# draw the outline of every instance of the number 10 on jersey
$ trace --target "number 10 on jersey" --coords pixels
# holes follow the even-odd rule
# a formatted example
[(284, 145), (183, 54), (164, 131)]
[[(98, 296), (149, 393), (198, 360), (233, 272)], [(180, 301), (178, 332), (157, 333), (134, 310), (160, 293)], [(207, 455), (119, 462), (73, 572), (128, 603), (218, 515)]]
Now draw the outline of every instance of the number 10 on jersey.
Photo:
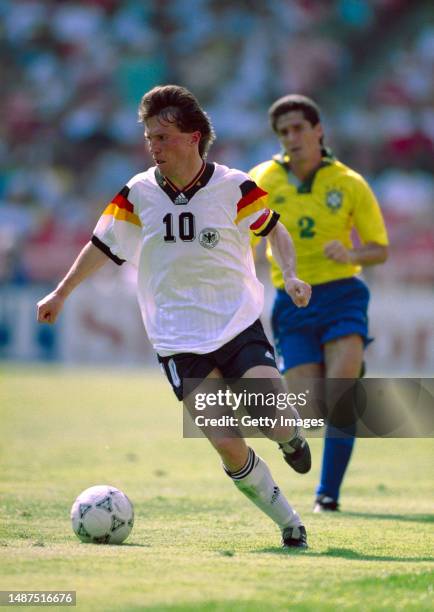
[[(194, 215), (190, 212), (182, 212), (178, 218), (178, 232), (179, 238), (183, 241), (193, 241), (195, 238), (195, 220)], [(174, 233), (173, 213), (168, 213), (163, 218), (163, 222), (165, 225), (165, 229), (164, 242), (176, 242), (176, 237)]]

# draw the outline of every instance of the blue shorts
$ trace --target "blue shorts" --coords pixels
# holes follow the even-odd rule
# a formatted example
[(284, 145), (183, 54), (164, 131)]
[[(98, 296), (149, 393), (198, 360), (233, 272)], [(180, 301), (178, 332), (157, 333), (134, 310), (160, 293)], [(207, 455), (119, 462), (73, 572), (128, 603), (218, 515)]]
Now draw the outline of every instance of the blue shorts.
[(296, 366), (308, 363), (323, 363), (323, 347), (325, 343), (338, 338), (353, 334), (361, 335), (365, 346), (373, 340), (368, 335), (368, 324), (367, 311), (370, 295), (367, 286), (359, 278), (353, 277), (312, 286), (312, 298), (307, 308), (297, 308), (284, 290), (278, 290), (274, 304), (272, 316), (272, 325), (280, 370), (283, 372)]

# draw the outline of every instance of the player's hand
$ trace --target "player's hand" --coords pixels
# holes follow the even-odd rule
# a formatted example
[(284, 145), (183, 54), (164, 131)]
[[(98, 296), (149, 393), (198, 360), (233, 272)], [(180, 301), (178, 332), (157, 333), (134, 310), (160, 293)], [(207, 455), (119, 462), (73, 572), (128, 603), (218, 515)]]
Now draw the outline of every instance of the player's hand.
[(59, 314), (62, 309), (64, 302), (64, 298), (62, 297), (54, 291), (53, 291), (37, 303), (37, 321), (41, 323), (45, 323), (54, 324)]
[(338, 240), (334, 240), (326, 244), (324, 248), (324, 253), (326, 257), (330, 259), (339, 263), (353, 263), (352, 252), (348, 249)]
[(293, 277), (291, 278), (285, 279), (285, 289), (288, 294), (291, 298), (294, 303), (297, 307), (306, 307), (310, 301), (311, 293), (311, 286), (298, 278)]

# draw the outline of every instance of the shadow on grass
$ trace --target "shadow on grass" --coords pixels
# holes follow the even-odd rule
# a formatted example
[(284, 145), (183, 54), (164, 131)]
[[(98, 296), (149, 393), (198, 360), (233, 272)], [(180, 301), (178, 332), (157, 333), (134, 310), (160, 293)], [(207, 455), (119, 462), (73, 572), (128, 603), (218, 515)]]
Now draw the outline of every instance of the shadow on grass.
[(132, 548), (139, 547), (147, 548), (151, 548), (153, 546), (150, 544), (143, 544), (131, 542), (126, 542), (121, 544), (118, 546), (124, 547), (128, 547)]
[[(80, 545), (88, 546), (93, 547), (98, 547), (100, 546), (105, 547), (109, 547), (114, 549), (117, 548), (122, 548), (126, 547), (133, 548), (139, 547), (148, 548), (152, 548), (151, 544), (143, 544), (131, 542), (126, 542), (119, 544), (108, 544), (104, 543), (86, 542), (80, 542)], [(41, 545), (36, 543), (32, 545), (34, 546)]]
[[(146, 607), (147, 612), (190, 612), (194, 611), (201, 612), (232, 612), (235, 610), (238, 612), (263, 612), (267, 607), (264, 601), (258, 600), (229, 600), (212, 600), (197, 602), (188, 602), (176, 604), (159, 604)], [(129, 606), (128, 609), (131, 612), (141, 612), (145, 609), (142, 607), (133, 607)], [(294, 606), (293, 609), (299, 609), (298, 606)], [(307, 609), (303, 605), (303, 610)], [(282, 609), (280, 605), (278, 609)]]
[(434, 514), (390, 514), (378, 513), (358, 512), (346, 511), (341, 514), (342, 517), (349, 516), (361, 518), (387, 520), (394, 520), (406, 522), (416, 522), (429, 523), (434, 522)]
[(385, 555), (376, 555), (359, 553), (350, 549), (342, 548), (330, 548), (322, 552), (316, 552), (310, 549), (305, 550), (301, 549), (283, 549), (279, 547), (270, 547), (250, 551), (252, 552), (269, 553), (281, 555), (306, 554), (310, 557), (325, 557), (342, 558), (350, 560), (367, 561), (378, 561), (382, 562), (387, 561), (391, 561), (407, 563), (430, 562), (434, 561), (434, 557), (408, 557)]

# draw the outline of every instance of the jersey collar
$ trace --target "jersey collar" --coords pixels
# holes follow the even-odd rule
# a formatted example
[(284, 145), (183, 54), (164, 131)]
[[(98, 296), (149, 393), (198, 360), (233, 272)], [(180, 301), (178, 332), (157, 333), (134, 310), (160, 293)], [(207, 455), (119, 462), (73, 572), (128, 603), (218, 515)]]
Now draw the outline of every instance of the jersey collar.
[(204, 163), (198, 173), (189, 184), (180, 190), (166, 177), (162, 174), (158, 168), (155, 169), (155, 177), (158, 185), (168, 196), (175, 205), (186, 205), (196, 193), (208, 183), (214, 172), (215, 167), (213, 163)]
[(290, 159), (288, 154), (282, 153), (273, 156), (273, 161), (274, 161), (284, 168), (288, 176), (288, 181), (295, 186), (299, 194), (311, 193), (314, 180), (318, 171), (322, 168), (331, 165), (335, 159), (332, 153), (327, 150), (327, 156), (323, 156), (319, 165), (308, 175), (304, 181), (300, 181), (291, 170), (290, 165)]

